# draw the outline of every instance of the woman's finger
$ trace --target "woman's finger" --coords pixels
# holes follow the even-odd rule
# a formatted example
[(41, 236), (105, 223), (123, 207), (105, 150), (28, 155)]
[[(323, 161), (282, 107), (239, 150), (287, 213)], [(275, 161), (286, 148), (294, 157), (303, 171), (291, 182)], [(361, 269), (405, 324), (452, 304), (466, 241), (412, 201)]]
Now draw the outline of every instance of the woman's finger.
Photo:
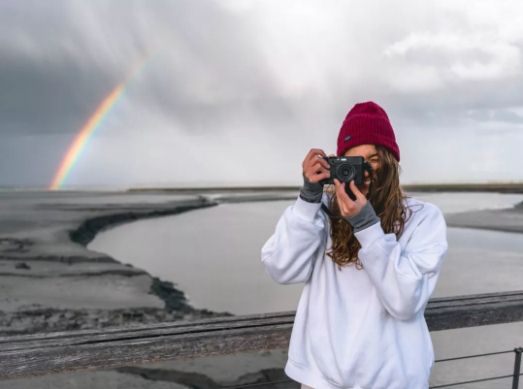
[(313, 148), (312, 150), (311, 148), (305, 159), (307, 161), (312, 163), (316, 160), (320, 159), (322, 156), (326, 156), (325, 152), (321, 149), (319, 149)]
[(316, 162), (311, 165), (311, 169), (314, 169), (314, 171), (323, 170), (330, 170), (329, 164), (324, 160), (317, 160)]
[(345, 190), (341, 189), (340, 189), (342, 185), (341, 185), (340, 181), (335, 178), (334, 180), (336, 193), (336, 198), (341, 214), (343, 215), (345, 210), (344, 201), (342, 192)]
[(321, 149), (313, 148), (309, 150), (302, 163), (302, 167), (305, 172), (309, 167), (309, 166), (313, 164), (317, 161), (323, 156), (326, 156), (324, 151)]
[(336, 183), (336, 186), (337, 198), (343, 201), (344, 202), (348, 202), (348, 201), (352, 202), (345, 189), (345, 184), (340, 182), (338, 179), (334, 179)]
[(330, 177), (330, 173), (328, 172), (324, 172), (320, 173), (315, 173), (310, 177), (312, 178), (306, 178), (310, 181), (308, 182), (316, 183), (322, 180), (322, 179), (326, 179)]
[(354, 181), (355, 180), (351, 180), (349, 185), (351, 190), (354, 194), (356, 198), (356, 200), (361, 200), (366, 199), (366, 198), (356, 185)]
[(307, 168), (303, 173), (303, 174), (309, 181), (314, 182), (315, 182), (321, 178), (326, 178), (330, 177), (330, 170), (326, 169), (320, 164), (315, 164), (314, 166), (310, 167)]

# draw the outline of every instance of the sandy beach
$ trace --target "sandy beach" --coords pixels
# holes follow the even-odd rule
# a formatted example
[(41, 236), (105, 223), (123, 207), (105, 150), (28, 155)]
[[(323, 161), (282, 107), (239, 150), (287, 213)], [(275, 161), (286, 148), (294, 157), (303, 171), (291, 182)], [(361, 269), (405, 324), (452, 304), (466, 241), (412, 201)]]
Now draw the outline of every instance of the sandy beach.
[[(155, 193), (109, 192), (53, 192), (8, 191), (0, 193), (0, 306), (0, 335), (23, 334), (36, 332), (99, 328), (137, 323), (185, 320), (216, 316), (232, 315), (227, 312), (213, 312), (206, 309), (195, 309), (188, 304), (183, 292), (170, 282), (153, 277), (145, 271), (117, 261), (106, 254), (92, 251), (85, 247), (99, 231), (121, 224), (145, 218), (164, 216), (217, 205), (216, 194), (201, 195), (196, 193), (172, 194), (159, 191)], [(270, 194), (243, 193), (239, 195), (220, 195), (221, 201), (247, 201), (286, 197), (280, 193)]]
[(0, 215), (0, 335), (116, 326), (136, 322), (154, 322), (205, 317), (217, 314), (206, 310), (195, 310), (186, 304), (183, 292), (176, 289), (174, 285), (152, 277), (144, 271), (127, 264), (120, 263), (105, 254), (88, 250), (84, 247), (98, 232), (108, 227), (142, 218), (174, 214), (217, 204), (198, 195), (166, 196), (143, 195), (120, 193), (91, 193), (71, 192), (57, 193), (35, 192), (2, 192), (1, 196)]
[(475, 228), (509, 232), (523, 232), (523, 203), (520, 203), (512, 208), (496, 210), (486, 210), (470, 212), (465, 212), (447, 215), (446, 214), (446, 219), (449, 226)]

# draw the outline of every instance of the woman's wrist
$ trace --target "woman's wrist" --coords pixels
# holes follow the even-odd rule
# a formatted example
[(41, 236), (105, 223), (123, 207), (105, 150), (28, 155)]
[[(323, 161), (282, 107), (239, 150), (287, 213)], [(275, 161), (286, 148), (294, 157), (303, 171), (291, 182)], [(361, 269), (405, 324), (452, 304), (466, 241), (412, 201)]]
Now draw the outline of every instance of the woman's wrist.
[(349, 217), (344, 217), (344, 219), (352, 225), (354, 233), (366, 228), (380, 221), (379, 217), (376, 214), (374, 209), (368, 200), (365, 205), (357, 214)]
[(319, 183), (311, 183), (303, 174), (303, 178), (304, 182), (300, 190), (300, 198), (308, 202), (317, 203), (321, 202), (323, 191), (323, 185)]

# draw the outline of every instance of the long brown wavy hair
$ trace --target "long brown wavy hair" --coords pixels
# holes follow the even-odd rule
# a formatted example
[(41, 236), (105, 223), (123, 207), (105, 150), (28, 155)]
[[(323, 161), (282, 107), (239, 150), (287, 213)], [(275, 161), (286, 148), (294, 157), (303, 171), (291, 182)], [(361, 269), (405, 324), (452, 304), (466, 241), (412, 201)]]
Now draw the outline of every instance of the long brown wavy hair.
[[(379, 157), (380, 167), (369, 175), (371, 180), (367, 196), (381, 222), (382, 227), (385, 233), (394, 233), (398, 239), (403, 232), (405, 223), (410, 215), (404, 201), (408, 196), (403, 191), (399, 182), (399, 177), (401, 170), (399, 163), (391, 153), (384, 147), (380, 145), (375, 145)], [(332, 240), (332, 247), (326, 254), (337, 264), (340, 271), (343, 266), (355, 265), (359, 271), (364, 268), (358, 257), (358, 253), (361, 247), (353, 232), (352, 226), (342, 217), (336, 198), (334, 185), (327, 185), (325, 191), (331, 194), (329, 205), (330, 232)]]

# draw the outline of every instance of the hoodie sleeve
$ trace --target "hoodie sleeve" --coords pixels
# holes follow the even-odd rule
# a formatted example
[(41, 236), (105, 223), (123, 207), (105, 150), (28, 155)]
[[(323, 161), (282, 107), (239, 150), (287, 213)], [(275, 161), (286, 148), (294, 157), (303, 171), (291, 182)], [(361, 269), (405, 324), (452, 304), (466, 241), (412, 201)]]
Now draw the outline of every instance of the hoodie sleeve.
[(409, 320), (425, 307), (436, 285), (440, 272), (441, 266), (447, 251), (446, 223), (442, 213), (434, 204), (425, 203), (413, 232), (403, 250), (393, 233), (384, 233), (380, 223), (374, 224), (354, 234), (362, 246), (358, 254), (362, 263), (377, 291), (378, 296), (384, 307), (392, 316), (400, 320)]
[(278, 221), (274, 232), (262, 247), (261, 252), (261, 260), (265, 267), (266, 271), (273, 280), (281, 284), (287, 284), (307, 282), (311, 276), (314, 263), (314, 259), (317, 255), (318, 250), (323, 250), (325, 238), (324, 233), (324, 220), (320, 213), (321, 203), (310, 203), (298, 197), (294, 204), (286, 208), (283, 214)]

